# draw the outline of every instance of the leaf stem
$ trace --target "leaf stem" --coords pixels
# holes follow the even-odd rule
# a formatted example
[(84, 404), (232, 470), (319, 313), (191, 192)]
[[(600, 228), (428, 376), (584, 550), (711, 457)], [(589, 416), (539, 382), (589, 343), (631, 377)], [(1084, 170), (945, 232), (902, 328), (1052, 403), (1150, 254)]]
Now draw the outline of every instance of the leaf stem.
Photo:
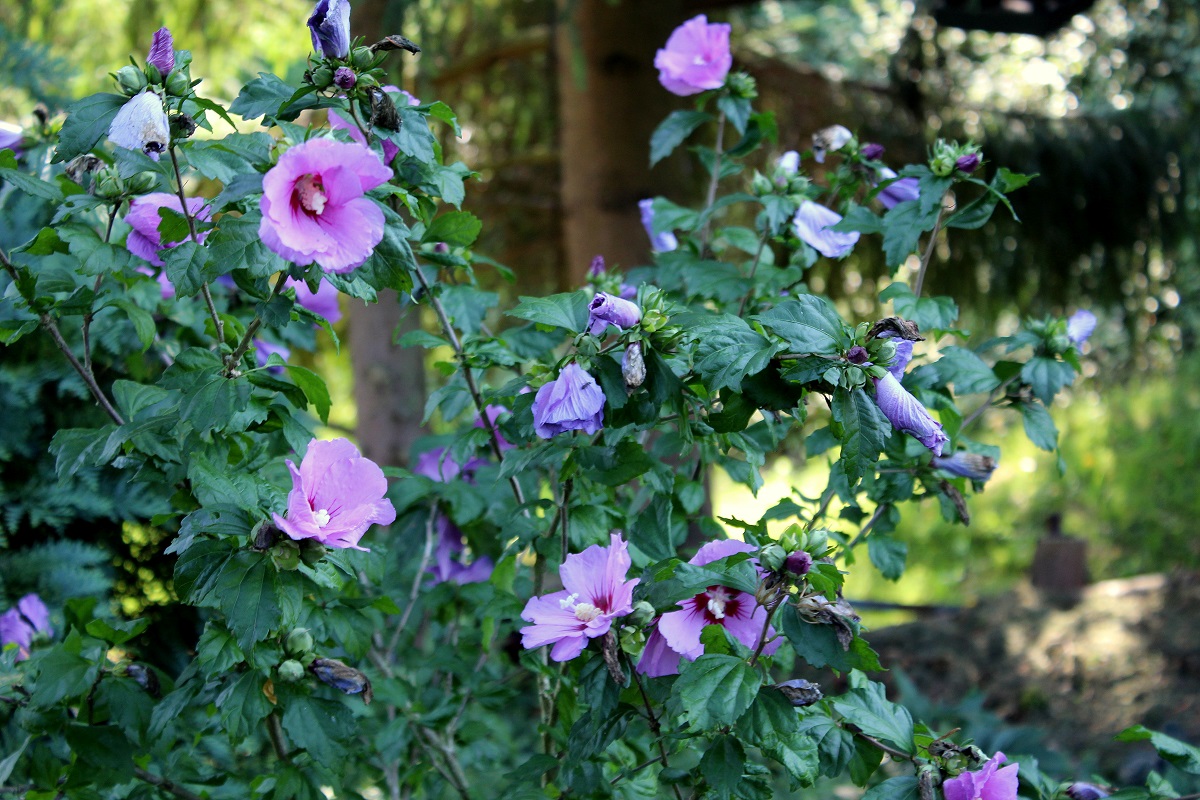
[(912, 762), (915, 762), (915, 758), (911, 755), (887, 745), (874, 737), (859, 731), (853, 731), (854, 735), (858, 736), (869, 743), (896, 759)]
[[(226, 378), (232, 378), (245, 353), (249, 348), (254, 335), (262, 324), (262, 318), (257, 314), (248, 325), (241, 341), (232, 354), (226, 358), (223, 373)], [(286, 284), (288, 272), (284, 270), (279, 273), (271, 294), (267, 301), (268, 304), (281, 293)], [(204, 291), (207, 292), (207, 286), (203, 286)]]
[[(90, 325), (94, 318), (94, 309), (89, 305), (88, 311), (84, 314), (81, 329), (83, 344), (84, 359), (83, 363), (84, 367), (90, 374), (92, 369), (90, 346)], [(107, 245), (110, 241), (115, 219), (115, 215), (120, 206), (120, 201), (108, 210), (109, 212), (104, 241)], [(90, 303), (94, 303), (103, 281), (104, 272), (97, 276), (93, 286), (93, 296)]]
[(863, 540), (890, 506), (890, 503), (882, 503), (876, 507), (872, 515), (856, 536), (852, 539), (842, 551), (843, 554), (849, 552)]
[(568, 509), (571, 495), (573, 488), (573, 478), (569, 478), (565, 483), (562, 498), (561, 507), (561, 561), (564, 562), (569, 552), (569, 513)]
[(770, 236), (769, 232), (764, 231), (760, 238), (759, 245), (752, 264), (751, 268), (747, 277), (751, 281), (751, 285), (739, 305), (738, 316), (742, 316), (749, 300), (755, 292), (753, 281), (762, 256)]
[(438, 506), (434, 503), (426, 523), (425, 540), (422, 556), (410, 590), (408, 603), (394, 631), (388, 646), (386, 655), (389, 662), (392, 660), (400, 635), (405, 628), (417, 601), (422, 581), (433, 550), (434, 530), (438, 514)]
[(292, 764), (289, 757), (279, 716), (273, 712), (267, 716), (267, 730), (276, 756), (278, 760), (286, 764)]
[(203, 800), (201, 796), (181, 787), (167, 779), (149, 772), (139, 767), (134, 767), (134, 774), (140, 780), (183, 800)]
[(718, 124), (714, 152), (714, 160), (711, 177), (707, 193), (704, 213), (706, 217), (702, 235), (702, 243), (706, 250), (710, 240), (711, 226), (711, 211), (715, 203), (717, 190), (720, 177), (723, 151), (723, 136), (726, 123), (726, 114), (721, 110), (718, 119)]
[(927, 270), (931, 260), (946, 209), (943, 202), (941, 206), (920, 264), (919, 270), (913, 288), (914, 298), (920, 298)]
[(990, 392), (987, 400), (964, 418), (959, 431), (966, 429), (971, 424), (975, 422), (995, 401), (1000, 393), (1019, 377), (1019, 373), (1011, 376)]

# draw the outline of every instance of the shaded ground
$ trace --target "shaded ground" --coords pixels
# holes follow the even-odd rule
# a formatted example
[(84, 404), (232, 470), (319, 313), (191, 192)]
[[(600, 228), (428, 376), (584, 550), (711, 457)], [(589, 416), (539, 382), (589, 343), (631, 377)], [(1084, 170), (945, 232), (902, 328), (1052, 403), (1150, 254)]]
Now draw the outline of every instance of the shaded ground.
[[(1141, 723), (1195, 744), (1200, 742), (1200, 574), (1180, 573), (1101, 582), (1087, 588), (1073, 600), (1052, 600), (1027, 587), (956, 612), (927, 617), (919, 622), (874, 630), (866, 636), (886, 667), (899, 667), (924, 695), (937, 703), (954, 704), (975, 690), (985, 693), (985, 706), (1008, 723), (1038, 726), (1061, 753), (1076, 755), (1091, 751), (1106, 774), (1137, 772), (1136, 751), (1127, 744), (1113, 742), (1112, 737), (1127, 726)], [(883, 677), (893, 695), (895, 676)]]

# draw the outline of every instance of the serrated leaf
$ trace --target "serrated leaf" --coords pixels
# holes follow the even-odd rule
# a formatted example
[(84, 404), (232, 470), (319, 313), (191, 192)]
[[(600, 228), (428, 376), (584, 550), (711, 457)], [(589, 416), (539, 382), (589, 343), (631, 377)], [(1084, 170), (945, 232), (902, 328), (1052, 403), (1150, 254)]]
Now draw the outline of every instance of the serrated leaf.
[(1032, 400), (1021, 403), (1019, 407), (1022, 415), (1024, 429), (1028, 438), (1037, 447), (1052, 453), (1057, 447), (1057, 441), (1058, 431), (1048, 410), (1038, 402)]
[(829, 717), (819, 710), (812, 710), (809, 715), (801, 719), (798, 732), (815, 741), (819, 762), (821, 775), (828, 777), (841, 777), (856, 753), (854, 735), (841, 728)]
[(861, 800), (918, 800), (919, 796), (918, 785), (918, 779), (913, 776), (896, 776), (885, 780), (867, 790), (862, 796)]
[(323, 699), (298, 697), (290, 702), (284, 712), (282, 722), (285, 731), (295, 744), (305, 749), (317, 762), (330, 769), (337, 767), (346, 753), (343, 743), (354, 735), (354, 717), (342, 703)]
[(226, 621), (239, 646), (246, 651), (280, 625), (281, 612), (276, 596), (272, 569), (263, 554), (239, 551), (224, 563), (212, 581), (210, 596), (215, 599), (226, 616)]
[(877, 655), (861, 637), (856, 636), (852, 639), (849, 650), (843, 649), (833, 624), (813, 624), (805, 622), (793, 609), (784, 609), (777, 616), (783, 631), (791, 643), (797, 655), (814, 668), (829, 667), (843, 673), (855, 669), (866, 671), (879, 671), (881, 667)]
[(1200, 775), (1200, 749), (1162, 733), (1147, 728), (1141, 725), (1136, 725), (1125, 729), (1115, 737), (1119, 741), (1143, 741), (1148, 740), (1162, 758), (1182, 771), (1195, 775)]
[(716, 737), (703, 756), (698, 769), (711, 790), (705, 797), (728, 798), (741, 781), (746, 759), (745, 749), (737, 739), (726, 734)]
[(461, 210), (442, 214), (434, 219), (429, 225), (422, 239), (422, 243), (443, 242), (453, 247), (467, 247), (473, 244), (482, 229), (482, 223), (475, 215)]
[(1022, 381), (1031, 387), (1037, 398), (1048, 405), (1061, 388), (1073, 384), (1076, 373), (1071, 365), (1055, 359), (1041, 356), (1035, 356), (1022, 367), (1020, 374)]
[(243, 267), (254, 278), (265, 278), (283, 268), (284, 261), (264, 244), (259, 234), (261, 217), (257, 212), (240, 216), (224, 215), (216, 228), (210, 233), (205, 242), (214, 263), (222, 266), (223, 272)]
[(99, 638), (113, 645), (118, 646), (123, 644), (144, 632), (151, 622), (147, 619), (140, 619), (128, 621), (110, 621), (103, 619), (95, 619), (87, 623), (85, 630), (89, 635)]
[(725, 725), (732, 725), (749, 707), (757, 695), (761, 681), (759, 673), (740, 658), (733, 655), (705, 654), (689, 664), (684, 664), (680, 676), (673, 685), (668, 704), (672, 714), (683, 718), (695, 732)]
[(875, 531), (867, 538), (869, 558), (871, 562), (887, 580), (896, 581), (904, 572), (908, 547), (906, 543), (892, 536)]
[(245, 656), (233, 637), (220, 623), (211, 620), (206, 625), (197, 647), (197, 656), (206, 673), (211, 676), (220, 674), (243, 662)]
[(327, 422), (331, 403), (330, 394), (323, 378), (307, 368), (290, 364), (284, 364), (293, 380), (301, 389), (310, 402), (314, 405), (322, 422)]
[(863, 390), (847, 390), (839, 385), (834, 394), (831, 408), (833, 419), (842, 427), (840, 462), (851, 485), (855, 484), (877, 460), (892, 432), (892, 426), (872, 398)]
[(833, 699), (833, 706), (835, 710), (864, 733), (894, 746), (905, 753), (916, 754), (916, 746), (913, 740), (914, 732), (913, 720), (907, 709), (888, 700), (883, 684), (868, 681), (865, 686), (853, 690)]
[(958, 317), (958, 308), (952, 299), (944, 296), (916, 298), (906, 284), (894, 281), (879, 294), (881, 302), (891, 301), (896, 314), (917, 323), (921, 331), (950, 329)]
[(693, 315), (703, 322), (686, 329), (688, 338), (696, 341), (695, 367), (712, 392), (727, 387), (738, 393), (742, 390), (742, 377), (763, 371), (781, 347), (753, 330), (745, 320), (730, 314), (714, 315)]
[(38, 660), (38, 678), (30, 699), (34, 707), (47, 708), (67, 698), (79, 696), (86, 692), (96, 677), (98, 666), (79, 655), (61, 647), (56, 647)]
[(54, 158), (55, 163), (68, 161), (91, 150), (101, 138), (106, 135), (117, 112), (129, 99), (121, 95), (98, 93), (82, 99), (69, 106), (67, 110), (67, 117), (62, 126)]
[[(229, 108), (229, 112), (240, 116), (246, 120), (251, 120), (264, 116), (275, 116), (280, 114), (285, 103), (289, 103), (296, 93), (296, 88), (285, 83), (276, 75), (260, 72), (257, 77), (246, 83)], [(301, 108), (316, 104), (310, 97), (308, 103), (302, 102), (298, 104)]]
[(961, 395), (990, 392), (1002, 383), (990, 367), (974, 352), (963, 347), (951, 346), (942, 350), (939, 359), (935, 364), (939, 380), (946, 385), (952, 384), (956, 395)]
[(156, 331), (156, 326), (153, 315), (135, 304), (127, 298), (117, 298), (110, 303), (124, 311), (132, 324), (144, 352), (153, 344)]
[(238, 741), (272, 711), (271, 703), (263, 693), (264, 678), (255, 671), (248, 671), (231, 681), (217, 697), (215, 703), (220, 712), (221, 724), (234, 741)]
[(670, 113), (652, 134), (650, 144), (650, 166), (652, 167), (672, 152), (697, 128), (707, 121), (713, 119), (712, 115), (705, 112), (678, 110)]
[(841, 317), (828, 301), (814, 295), (801, 295), (779, 304), (766, 313), (753, 318), (765, 327), (785, 339), (790, 351), (823, 355), (839, 354), (851, 344)]
[(556, 294), (543, 297), (520, 297), (518, 305), (506, 314), (539, 324), (563, 328), (573, 333), (581, 333), (587, 326), (589, 297), (587, 293), (581, 290), (575, 292)]

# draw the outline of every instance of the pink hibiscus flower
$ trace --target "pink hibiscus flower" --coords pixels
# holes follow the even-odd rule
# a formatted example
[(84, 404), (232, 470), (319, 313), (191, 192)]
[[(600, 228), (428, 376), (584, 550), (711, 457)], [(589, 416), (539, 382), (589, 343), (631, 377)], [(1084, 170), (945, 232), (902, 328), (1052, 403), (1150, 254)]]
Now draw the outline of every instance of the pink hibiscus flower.
[(1016, 800), (1018, 789), (1018, 773), (1019, 765), (1015, 763), (1002, 768), (997, 767), (1006, 761), (1006, 756), (999, 751), (978, 770), (966, 772), (943, 782), (943, 789), (946, 800)]

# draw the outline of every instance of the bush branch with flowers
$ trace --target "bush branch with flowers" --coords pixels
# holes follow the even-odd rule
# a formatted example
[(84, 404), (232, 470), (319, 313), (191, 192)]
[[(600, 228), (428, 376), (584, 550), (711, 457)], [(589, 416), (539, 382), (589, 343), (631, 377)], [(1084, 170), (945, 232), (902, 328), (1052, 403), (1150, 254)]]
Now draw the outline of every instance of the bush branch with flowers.
[[(999, 451), (970, 432), (991, 408), (1018, 413), (1035, 445), (1054, 451), (1058, 436), (1046, 406), (1074, 379), (1092, 316), (1031, 320), (1018, 332), (969, 347), (953, 299), (922, 292), (941, 237), (982, 226), (1030, 178), (987, 166), (975, 146), (938, 141), (928, 162), (891, 170), (882, 149), (837, 126), (814, 134), (811, 147), (764, 161), (764, 152), (795, 137), (754, 106), (754, 81), (732, 70), (728, 27), (696, 17), (678, 28), (655, 59), (666, 91), (696, 98), (693, 109), (669, 113), (649, 144), (655, 162), (688, 141), (711, 179), (700, 208), (653, 197), (640, 204), (655, 263), (620, 274), (597, 257), (584, 288), (517, 302), (502, 329), (485, 323), (499, 296), (480, 287), (476, 217), (461, 209), (470, 168), (446, 162), (429, 124), (459, 128), (452, 110), (383, 84), (388, 55), (420, 48), (398, 35), (370, 45), (350, 40), (347, 1), (320, 0), (308, 21), (314, 50), (300, 86), (260, 73), (227, 108), (199, 94), (190, 56), (160, 29), (145, 62), (115, 72), (118, 89), (75, 102), (58, 128), (2, 144), (0, 191), (37, 210), (41, 222), (22, 244), (0, 252), (5, 278), (0, 333), (6, 346), (47, 335), (102, 415), (55, 433), (51, 448), (61, 482), (93, 469), (140, 488), (144, 524), (169, 533), (174, 608), (198, 622), (176, 653), (143, 650), (148, 620), (116, 617), (104, 599), (48, 591), (10, 598), (0, 622), (0, 721), (5, 749), (0, 782), (33, 797), (771, 797), (830, 777), (868, 787), (872, 800), (1013, 800), (1018, 792), (1038, 800), (1096, 800), (1106, 789), (1062, 782), (915, 721), (867, 675), (882, 668), (843, 589), (861, 553), (889, 579), (901, 577), (907, 548), (897, 526), (906, 502), (937, 502), (948, 518), (968, 523), (968, 498), (990, 478)], [(439, 330), (409, 333), (401, 343), (433, 350), (446, 381), (430, 395), (425, 416), (446, 424), (405, 470), (372, 463), (349, 440), (313, 438), (332, 405), (323, 377), (288, 358), (334, 332), (339, 294), (370, 303), (386, 288), (433, 311)], [(801, 436), (809, 456), (828, 456), (828, 484), (820, 496), (786, 498), (757, 520), (714, 520), (707, 510), (704, 476), (715, 467), (754, 490), (765, 458)], [(878, 242), (893, 273), (915, 258), (915, 279), (890, 283), (879, 298), (894, 309), (885, 319), (849, 319), (805, 283), (808, 268)], [(1200, 753), (1162, 734), (1131, 728), (1188, 773), (1198, 771)], [(800, 663), (849, 683), (839, 695), (794, 675)], [(262, 129), (215, 134), (236, 115)], [(1131, 800), (1163, 789), (1124, 789)]]

